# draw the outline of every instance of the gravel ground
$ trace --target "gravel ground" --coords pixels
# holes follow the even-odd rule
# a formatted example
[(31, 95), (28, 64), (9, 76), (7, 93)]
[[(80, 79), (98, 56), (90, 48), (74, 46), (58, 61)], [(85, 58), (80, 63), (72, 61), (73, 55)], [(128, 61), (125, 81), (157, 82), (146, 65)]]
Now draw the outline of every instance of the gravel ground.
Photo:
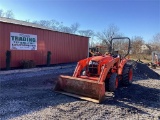
[(52, 89), (58, 76), (61, 74), (72, 75), (75, 67), (73, 64), (71, 67), (62, 67), (55, 69), (45, 69), (37, 71), (21, 72), (13, 73), (15, 72), (0, 74), (0, 107), (0, 119), (25, 120), (31, 120), (35, 119), (39, 120), (43, 119), (46, 120), (50, 119), (59, 120), (63, 119), (64, 120), (87, 119), (98, 120), (108, 119), (111, 120), (122, 120), (126, 119), (130, 120), (134, 119), (147, 120), (156, 120), (160, 119), (160, 79), (159, 75), (145, 65), (138, 63), (134, 65), (134, 71), (133, 84), (128, 87), (122, 87), (118, 89), (115, 93), (108, 93), (109, 95), (103, 103), (99, 104), (94, 103), (82, 100), (56, 93)]

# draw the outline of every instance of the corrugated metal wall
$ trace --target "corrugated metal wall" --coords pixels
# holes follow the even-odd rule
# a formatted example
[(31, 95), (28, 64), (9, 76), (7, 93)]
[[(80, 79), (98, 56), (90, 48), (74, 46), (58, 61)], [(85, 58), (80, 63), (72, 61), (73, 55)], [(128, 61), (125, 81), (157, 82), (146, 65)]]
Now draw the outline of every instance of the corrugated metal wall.
[(42, 65), (46, 64), (47, 52), (47, 51), (51, 51), (52, 55), (51, 56), (51, 64), (65, 63), (72, 62), (76, 62), (87, 57), (88, 53), (88, 44), (89, 38), (86, 37), (69, 34), (53, 31), (36, 28), (13, 24), (0, 22), (0, 68), (5, 68), (6, 64), (5, 59), (6, 59), (6, 55), (5, 54), (7, 50), (10, 50), (10, 32), (15, 32), (20, 33), (37, 35), (37, 50), (11, 50), (11, 67), (19, 67), (20, 65), (20, 61), (23, 60), (34, 60), (36, 63), (36, 65)]

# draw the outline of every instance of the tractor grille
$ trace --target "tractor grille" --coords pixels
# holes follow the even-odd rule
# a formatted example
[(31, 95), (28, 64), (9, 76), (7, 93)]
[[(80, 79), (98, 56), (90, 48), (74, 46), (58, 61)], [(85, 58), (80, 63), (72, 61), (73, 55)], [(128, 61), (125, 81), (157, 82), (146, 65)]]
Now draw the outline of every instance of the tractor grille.
[(96, 65), (90, 64), (88, 68), (89, 68), (89, 72), (90, 74), (94, 74), (94, 75), (98, 74), (98, 65)]

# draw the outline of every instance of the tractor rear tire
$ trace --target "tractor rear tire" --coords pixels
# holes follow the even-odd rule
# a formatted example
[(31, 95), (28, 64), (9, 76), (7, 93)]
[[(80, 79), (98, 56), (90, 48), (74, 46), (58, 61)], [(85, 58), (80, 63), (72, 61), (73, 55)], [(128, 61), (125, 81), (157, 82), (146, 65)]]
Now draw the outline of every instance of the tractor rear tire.
[(123, 86), (127, 86), (131, 84), (132, 84), (133, 70), (132, 65), (130, 65), (126, 64), (123, 69), (122, 76), (122, 84)]
[(117, 73), (112, 73), (112, 74), (108, 81), (108, 91), (113, 92), (118, 88), (118, 82), (119, 82), (118, 78)]

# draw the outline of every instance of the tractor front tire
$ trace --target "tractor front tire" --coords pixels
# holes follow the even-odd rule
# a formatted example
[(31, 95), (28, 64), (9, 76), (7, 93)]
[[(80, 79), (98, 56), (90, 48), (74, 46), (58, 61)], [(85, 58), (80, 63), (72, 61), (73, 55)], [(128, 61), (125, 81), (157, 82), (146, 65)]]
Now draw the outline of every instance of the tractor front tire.
[(131, 65), (128, 65), (126, 64), (123, 69), (122, 76), (122, 84), (123, 86), (127, 86), (131, 84), (132, 82), (133, 73), (133, 69)]
[(117, 73), (112, 73), (110, 79), (109, 80), (108, 87), (108, 91), (113, 92), (118, 88), (118, 82), (119, 82), (118, 78)]

